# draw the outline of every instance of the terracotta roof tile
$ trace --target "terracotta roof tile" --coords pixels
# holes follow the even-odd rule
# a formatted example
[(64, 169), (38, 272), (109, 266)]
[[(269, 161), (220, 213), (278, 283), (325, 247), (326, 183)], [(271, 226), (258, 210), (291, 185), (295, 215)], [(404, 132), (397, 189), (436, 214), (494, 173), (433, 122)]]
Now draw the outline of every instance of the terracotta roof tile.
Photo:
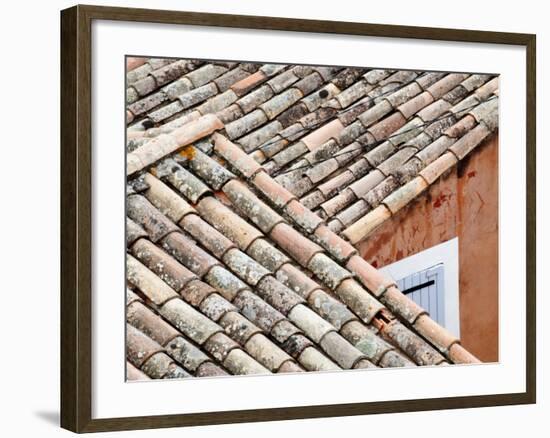
[(241, 291), (249, 289), (248, 285), (242, 281), (229, 271), (223, 267), (219, 266), (215, 266), (209, 270), (204, 279), (207, 283), (220, 293), (225, 299), (232, 301)]
[(471, 115), (467, 114), (459, 120), (454, 124), (445, 130), (444, 133), (447, 137), (456, 138), (463, 136), (467, 132), (469, 131), (475, 126), (476, 122), (475, 118)]
[(198, 279), (196, 280), (191, 280), (180, 292), (180, 294), (186, 302), (196, 307), (199, 306), (202, 301), (211, 294), (216, 293), (216, 290), (207, 284)]
[(433, 97), (435, 101), (451, 90), (457, 85), (469, 76), (466, 74), (452, 73), (447, 75), (442, 79), (430, 86), (427, 90)]
[(216, 115), (222, 123), (227, 124), (231, 122), (244, 115), (242, 109), (235, 103), (217, 112)]
[(247, 250), (248, 255), (272, 272), (277, 271), (283, 264), (288, 263), (290, 259), (265, 239), (261, 238), (254, 241)]
[(141, 380), (148, 380), (151, 378), (148, 376), (129, 362), (126, 362), (126, 377), (128, 381)]
[(126, 261), (127, 273), (127, 280), (133, 285), (141, 290), (148, 299), (157, 305), (162, 305), (168, 301), (178, 297), (177, 293), (166, 284), (150, 270), (145, 267), (142, 263), (130, 255), (127, 255)]
[(172, 159), (167, 159), (160, 163), (155, 172), (157, 176), (167, 181), (181, 193), (190, 201), (194, 204), (196, 204), (200, 198), (207, 194), (211, 193), (210, 188), (200, 179)]
[(255, 290), (257, 294), (276, 309), (286, 315), (295, 305), (305, 302), (303, 298), (280, 282), (273, 276), (264, 276), (258, 283)]
[(289, 263), (282, 265), (276, 273), (276, 278), (282, 283), (307, 300), (311, 292), (321, 287), (318, 284), (297, 267)]
[(219, 362), (223, 363), (228, 355), (232, 350), (239, 349), (239, 345), (235, 341), (230, 338), (223, 332), (218, 332), (209, 337), (205, 342), (204, 349), (211, 355)]
[(140, 195), (132, 195), (127, 197), (127, 215), (136, 223), (143, 227), (153, 241), (157, 241), (178, 228), (171, 222), (150, 203), (147, 199)]
[(336, 332), (329, 332), (323, 337), (319, 343), (325, 352), (337, 362), (343, 369), (351, 369), (360, 359), (367, 360), (363, 354), (343, 338)]
[(177, 97), (181, 105), (181, 110), (189, 108), (205, 101), (218, 93), (218, 89), (214, 83), (209, 83), (202, 86), (191, 90)]
[(245, 346), (247, 351), (249, 351), (252, 356), (258, 358), (259, 362), (263, 364), (267, 368), (273, 372), (277, 372), (283, 363), (289, 361), (293, 362), (292, 358), (282, 350), (278, 348), (264, 336), (259, 333), (248, 340)]
[(252, 320), (262, 329), (269, 334), (274, 327), (279, 321), (286, 319), (281, 313), (250, 291), (243, 291), (242, 293), (238, 294), (233, 303), (238, 307), (242, 314), (250, 320)]
[(444, 362), (445, 358), (432, 347), (422, 341), (420, 337), (409, 330), (402, 324), (396, 321), (395, 321), (383, 327), (382, 332), (389, 340), (397, 345), (410, 357), (417, 363), (421, 365), (436, 365)]
[(447, 136), (441, 136), (436, 140), (417, 153), (416, 156), (422, 161), (425, 166), (432, 162), (436, 159), (442, 154), (453, 144), (455, 140)]
[(482, 103), (478, 106), (472, 109), (469, 113), (471, 115), (476, 119), (478, 123), (482, 123), (486, 125), (489, 130), (494, 130), (498, 125), (498, 99), (492, 99)]
[(475, 94), (480, 100), (484, 100), (488, 98), (493, 93), (498, 89), (499, 85), (499, 78), (495, 77), (477, 89), (475, 90)]
[(397, 108), (403, 115), (407, 119), (409, 118), (420, 110), (428, 105), (433, 102), (433, 98), (431, 94), (426, 91), (407, 101), (403, 103)]
[(219, 232), (206, 222), (199, 216), (195, 214), (192, 214), (185, 216), (179, 225), (194, 238), (198, 241), (214, 255), (219, 258), (228, 250), (236, 246), (232, 241)]
[(484, 139), (490, 134), (490, 130), (483, 124), (478, 124), (477, 126), (467, 133), (452, 145), (449, 150), (455, 154), (459, 160), (463, 159), (468, 153)]
[(280, 373), (290, 373), (303, 372), (304, 370), (302, 367), (298, 366), (295, 362), (291, 361), (286, 361), (282, 363), (277, 372)]
[(241, 97), (237, 102), (238, 107), (241, 109), (244, 114), (247, 114), (258, 108), (258, 106), (271, 99), (274, 95), (272, 88), (267, 85), (263, 85), (252, 92)]
[(300, 362), (310, 371), (332, 371), (341, 369), (337, 365), (313, 347), (308, 347), (302, 351), (299, 357)]
[(344, 128), (341, 122), (337, 119), (335, 119), (322, 127), (305, 136), (302, 140), (309, 150), (311, 151), (317, 148), (331, 138), (335, 138)]
[(175, 378), (177, 379), (191, 376), (187, 372), (177, 365), (170, 357), (163, 353), (158, 353), (153, 356), (142, 366), (142, 370), (151, 377), (155, 379), (162, 379)]
[(426, 338), (442, 352), (446, 353), (452, 344), (458, 342), (457, 338), (434, 321), (426, 314), (425, 314), (418, 317), (414, 323), (414, 327), (422, 336)]
[(223, 315), (219, 321), (219, 324), (223, 327), (225, 331), (231, 338), (236, 340), (239, 344), (244, 345), (254, 335), (262, 332), (262, 330), (253, 324), (238, 312), (228, 312)]
[(282, 93), (276, 95), (272, 98), (266, 102), (260, 105), (259, 108), (262, 110), (269, 120), (273, 119), (291, 106), (295, 103), (302, 98), (302, 93), (298, 89), (294, 88), (290, 88)]
[(446, 100), (440, 99), (435, 101), (427, 107), (423, 109), (418, 113), (418, 117), (424, 122), (429, 122), (433, 121), (451, 108), (451, 106)]
[(353, 245), (361, 241), (376, 228), (391, 216), (391, 211), (384, 205), (380, 205), (356, 222), (345, 229), (342, 233)]
[(369, 131), (375, 138), (378, 141), (382, 140), (386, 138), (395, 131), (405, 125), (406, 121), (402, 114), (398, 112), (396, 112), (386, 118), (373, 126), (369, 127)]
[(332, 289), (336, 289), (346, 278), (351, 278), (351, 274), (327, 256), (323, 253), (316, 253), (311, 259), (308, 264), (308, 269), (312, 272), (325, 284)]
[(394, 348), (389, 344), (374, 333), (374, 331), (370, 329), (359, 321), (355, 320), (346, 324), (342, 327), (341, 334), (358, 350), (373, 363), (378, 364), (382, 356), (389, 351)]
[(225, 125), (225, 129), (227, 134), (230, 139), (234, 139), (240, 137), (258, 127), (267, 121), (268, 119), (265, 113), (261, 109), (257, 109), (236, 120)]
[(344, 262), (358, 252), (355, 248), (331, 230), (325, 225), (320, 225), (315, 231), (312, 238), (330, 253), (335, 258), (340, 262)]
[(392, 72), (389, 70), (377, 69), (373, 69), (364, 74), (364, 78), (369, 84), (373, 85), (379, 82), (389, 76)]
[(231, 89), (240, 97), (250, 92), (254, 88), (261, 84), (267, 80), (267, 76), (260, 69), (254, 73), (243, 78), (237, 82), (231, 85)]
[(289, 319), (307, 334), (307, 335), (313, 342), (318, 343), (328, 332), (336, 330), (333, 326), (318, 315), (306, 306), (302, 304), (294, 306), (288, 315)]
[(248, 178), (252, 176), (261, 169), (261, 166), (254, 160), (237, 146), (221, 135), (218, 134), (213, 136), (215, 146), (214, 147), (215, 151), (219, 154), (244, 176)]
[(181, 334), (173, 327), (156, 314), (141, 302), (134, 302), (127, 306), (126, 316), (127, 322), (144, 334), (162, 346), (165, 346)]
[(376, 207), (388, 196), (395, 190), (400, 186), (397, 180), (391, 175), (386, 178), (381, 183), (376, 186), (363, 197), (363, 200), (368, 204), (371, 209)]
[(271, 121), (273, 122), (268, 123), (261, 127), (251, 132), (238, 140), (238, 143), (242, 148), (245, 152), (250, 153), (257, 150), (257, 148), (275, 135), (283, 128), (280, 122), (276, 120)]
[(257, 286), (260, 281), (266, 276), (269, 275), (269, 271), (244, 253), (237, 249), (231, 249), (223, 256), (223, 262), (240, 278), (247, 283), (253, 286)]
[(261, 230), (267, 234), (272, 230), (274, 226), (283, 221), (282, 217), (261, 201), (248, 189), (246, 185), (239, 181), (234, 180), (227, 183), (223, 189), (224, 192), (235, 206), (241, 211)]
[(299, 77), (294, 73), (293, 69), (289, 69), (275, 76), (271, 79), (267, 81), (267, 85), (268, 84), (275, 94), (280, 93), (299, 80)]
[(447, 152), (430, 164), (425, 168), (418, 173), (429, 185), (436, 181), (438, 178), (457, 163), (457, 158), (453, 153)]
[(378, 364), (379, 366), (384, 367), (406, 367), (415, 366), (416, 364), (407, 358), (403, 355), (394, 350), (388, 350), (383, 356)]
[(263, 72), (266, 76), (271, 77), (283, 70), (286, 69), (287, 66), (283, 64), (264, 64), (259, 70)]
[(234, 374), (238, 375), (241, 374), (270, 374), (269, 370), (258, 363), (240, 349), (235, 349), (230, 352), (225, 360), (224, 359), (223, 365)]
[(169, 342), (166, 348), (167, 353), (177, 361), (182, 364), (185, 369), (198, 374), (200, 369), (206, 364), (210, 364), (216, 367), (220, 371), (215, 375), (226, 375), (227, 373), (220, 369), (212, 363), (212, 359), (196, 346), (192, 343), (181, 336), (178, 337)]
[(322, 248), (318, 245), (312, 242), (286, 223), (281, 223), (274, 227), (270, 234), (271, 239), (301, 265), (306, 267), (313, 256), (318, 253), (322, 252)]
[(394, 214), (427, 188), (427, 183), (423, 178), (417, 177), (406, 184), (387, 197), (384, 201), (385, 206)]
[(294, 88), (296, 88), (301, 91), (302, 95), (306, 95), (310, 93), (320, 87), (324, 82), (323, 78), (317, 72), (313, 72), (308, 75), (294, 84)]
[(428, 72), (430, 73), (425, 73), (416, 78), (415, 81), (417, 83), (425, 90), (433, 84), (441, 79), (445, 76), (445, 73), (437, 72)]
[(211, 362), (203, 362), (198, 368), (196, 373), (196, 377), (209, 377), (222, 376), (227, 375), (227, 372), (221, 368), (217, 365)]
[(147, 233), (138, 225), (134, 221), (127, 217), (126, 220), (126, 241), (127, 247), (130, 247), (134, 242), (143, 237), (147, 237)]
[(303, 229), (310, 233), (314, 232), (314, 230), (323, 222), (320, 218), (309, 210), (304, 207), (299, 201), (295, 200), (291, 200), (284, 208), (285, 213), (297, 224)]
[(336, 295), (358, 316), (366, 323), (370, 323), (372, 319), (384, 306), (375, 298), (364, 289), (353, 279), (345, 279), (338, 287), (335, 291)]
[(450, 348), (449, 356), (453, 362), (458, 364), (481, 363), (478, 359), (466, 350), (459, 344), (455, 343)]
[[(302, 333), (300, 329), (293, 324), (287, 319), (283, 319), (276, 323), (273, 327), (270, 334), (277, 342), (284, 345), (288, 339), (292, 336), (297, 335)], [(291, 353), (289, 350), (289, 354)]]
[(162, 247), (187, 268), (202, 278), (212, 267), (220, 264), (220, 262), (198, 246), (196, 243), (187, 236), (179, 232), (172, 233), (162, 239)]
[(195, 342), (201, 345), (205, 343), (210, 337), (216, 333), (223, 332), (222, 328), (208, 318), (180, 299), (174, 299), (169, 301), (159, 308), (159, 313), (179, 330), (184, 334)]
[(197, 209), (203, 217), (208, 218), (210, 224), (237, 245), (241, 250), (246, 250), (254, 240), (262, 236), (260, 232), (250, 224), (234, 213), (213, 197), (206, 197), (197, 205)]
[(243, 69), (239, 65), (237, 67), (225, 73), (217, 78), (213, 81), (216, 85), (220, 92), (224, 92), (228, 90), (231, 86), (240, 81), (246, 78), (250, 75), (249, 72)]
[(226, 313), (235, 311), (237, 309), (230, 302), (221, 296), (215, 293), (208, 295), (200, 304), (199, 307), (202, 313), (212, 320), (218, 322)]
[(152, 271), (169, 286), (177, 292), (183, 289), (188, 282), (198, 277), (195, 274), (187, 269), (166, 253), (150, 241), (145, 239), (140, 239), (133, 244), (131, 251), (133, 255)]
[(181, 147), (185, 146), (223, 127), (223, 125), (215, 115), (209, 114), (175, 129), (169, 136), (161, 136), (154, 138), (149, 142), (137, 150), (127, 155), (129, 159), (138, 159), (139, 167), (128, 163), (127, 172), (128, 176), (152, 164)]
[(391, 310), (395, 313), (401, 316), (412, 325), (418, 319), (420, 315), (426, 314), (427, 312), (413, 301), (407, 297), (394, 286), (388, 288), (380, 297), (381, 301)]
[(191, 206), (171, 189), (158, 179), (147, 172), (144, 176), (144, 180), (148, 187), (145, 193), (146, 198), (158, 209), (171, 220), (174, 222), (178, 222), (186, 215), (195, 211)]
[(383, 100), (374, 106), (363, 113), (364, 114), (359, 115), (358, 120), (366, 127), (368, 127), (381, 119), (386, 115), (391, 112), (392, 108), (390, 102), (386, 100)]
[(321, 316), (331, 324), (338, 330), (340, 330), (342, 326), (351, 321), (358, 318), (348, 309), (344, 303), (332, 297), (324, 291), (320, 289), (316, 289), (308, 296), (308, 302), (313, 309)]
[(127, 334), (127, 340), (126, 347), (128, 360), (136, 367), (139, 368), (151, 357), (155, 354), (163, 351), (162, 347), (137, 329), (129, 324), (126, 325)]

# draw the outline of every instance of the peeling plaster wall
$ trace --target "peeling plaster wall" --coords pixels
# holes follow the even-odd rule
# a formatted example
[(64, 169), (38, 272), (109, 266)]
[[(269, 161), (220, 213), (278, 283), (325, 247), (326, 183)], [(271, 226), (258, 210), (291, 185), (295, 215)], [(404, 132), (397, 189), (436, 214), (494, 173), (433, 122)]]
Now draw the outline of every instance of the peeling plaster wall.
[(463, 346), (484, 361), (498, 361), (498, 134), (478, 147), (455, 168), (431, 186), (427, 192), (386, 222), (359, 246), (360, 254), (375, 266), (381, 267), (458, 236), (459, 240), (459, 279), (461, 339)]

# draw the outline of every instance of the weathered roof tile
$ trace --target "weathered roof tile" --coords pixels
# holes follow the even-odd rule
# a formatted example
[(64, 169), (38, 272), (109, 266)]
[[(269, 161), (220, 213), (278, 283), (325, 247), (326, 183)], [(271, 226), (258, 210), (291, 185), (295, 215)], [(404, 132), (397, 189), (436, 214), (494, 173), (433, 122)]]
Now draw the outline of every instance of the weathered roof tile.
[(206, 222), (199, 216), (195, 214), (191, 214), (184, 217), (179, 225), (192, 236), (217, 257), (221, 257), (227, 250), (236, 246), (234, 243)]
[(172, 289), (157, 276), (136, 259), (130, 255), (127, 255), (126, 259), (127, 279), (131, 284), (140, 289), (146, 297), (156, 305), (161, 305), (173, 299), (178, 297), (177, 293)]
[(150, 241), (145, 239), (139, 239), (132, 247), (132, 254), (152, 271), (169, 286), (177, 292), (183, 289), (188, 282), (198, 277)]
[(236, 249), (232, 249), (224, 254), (223, 260), (226, 265), (240, 278), (244, 281), (253, 286), (257, 286), (260, 281), (266, 276), (269, 275), (269, 271), (240, 250)]
[(255, 294), (249, 291), (244, 291), (239, 293), (233, 302), (245, 317), (254, 322), (267, 333), (271, 332), (272, 328), (281, 320), (285, 319), (283, 315)]
[(329, 332), (321, 339), (320, 344), (324, 351), (338, 363), (343, 369), (351, 369), (361, 359), (367, 360), (361, 352), (355, 348), (340, 335), (336, 332)]
[(246, 185), (241, 182), (236, 180), (232, 180), (225, 185), (223, 189), (224, 192), (235, 206), (241, 211), (260, 229), (267, 234), (272, 230), (275, 225), (283, 221), (283, 218), (261, 201), (250, 191)]
[(148, 234), (152, 241), (157, 242), (168, 234), (177, 230), (177, 227), (171, 222), (161, 213), (144, 197), (140, 195), (131, 195), (127, 197), (127, 214), (133, 221), (143, 227)]
[(322, 252), (322, 248), (318, 245), (312, 242), (286, 223), (280, 223), (274, 227), (269, 236), (285, 251), (302, 266), (307, 266), (312, 257), (316, 254)]
[(247, 250), (248, 255), (250, 256), (272, 272), (277, 271), (283, 264), (287, 263), (291, 260), (265, 239), (261, 238), (254, 241)]
[(241, 250), (246, 250), (255, 239), (262, 237), (262, 233), (255, 228), (220, 202), (213, 197), (206, 197), (199, 202), (197, 209), (200, 213), (202, 217), (208, 218), (210, 224), (237, 245)]
[(273, 276), (265, 276), (257, 283), (255, 290), (257, 294), (276, 309), (285, 314), (286, 314), (296, 305), (304, 302), (304, 299), (280, 282)]
[(201, 345), (215, 333), (222, 332), (222, 328), (208, 318), (180, 299), (174, 299), (169, 301), (159, 308), (159, 313), (176, 327), (189, 338)]
[(162, 241), (162, 247), (190, 270), (202, 278), (212, 267), (220, 264), (220, 262), (198, 246), (193, 240), (179, 232), (168, 234)]

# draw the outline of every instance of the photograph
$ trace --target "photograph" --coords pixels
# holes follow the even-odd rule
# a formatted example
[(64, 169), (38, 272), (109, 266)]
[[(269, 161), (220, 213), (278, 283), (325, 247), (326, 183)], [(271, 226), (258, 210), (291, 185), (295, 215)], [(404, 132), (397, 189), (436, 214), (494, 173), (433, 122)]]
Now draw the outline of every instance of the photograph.
[[(126, 381), (313, 372), (372, 372), (379, 368), (470, 366), (499, 362), (499, 73), (428, 71), (368, 65), (368, 56), (351, 66), (272, 63), (268, 61), (167, 58), (137, 53), (124, 57), (125, 73), (125, 145), (110, 145), (126, 149), (126, 288), (113, 293), (126, 293)], [(391, 381), (392, 371), (379, 375)]]

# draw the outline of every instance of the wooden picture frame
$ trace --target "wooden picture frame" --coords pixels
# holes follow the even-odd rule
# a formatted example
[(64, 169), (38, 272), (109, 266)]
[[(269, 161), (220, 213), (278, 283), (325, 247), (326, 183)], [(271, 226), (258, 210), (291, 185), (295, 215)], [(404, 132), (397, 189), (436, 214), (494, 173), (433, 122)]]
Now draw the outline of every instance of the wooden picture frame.
[[(536, 112), (536, 39), (535, 35), (526, 34), (311, 20), (283, 18), (88, 6), (80, 5), (61, 11), (61, 298), (61, 426), (75, 432), (90, 432), (281, 420), (492, 406), (535, 403), (536, 399), (536, 288), (535, 282), (536, 248), (535, 224), (536, 216), (535, 166)], [(522, 393), (328, 405), (170, 415), (92, 419), (92, 271), (91, 267), (92, 229), (91, 204), (92, 200), (91, 113), (92, 99), (91, 80), (92, 44), (91, 25), (93, 20), (106, 20), (290, 31), (463, 42), (472, 42), (522, 46), (526, 47), (527, 109), (526, 143), (527, 147), (526, 274), (526, 391)]]

